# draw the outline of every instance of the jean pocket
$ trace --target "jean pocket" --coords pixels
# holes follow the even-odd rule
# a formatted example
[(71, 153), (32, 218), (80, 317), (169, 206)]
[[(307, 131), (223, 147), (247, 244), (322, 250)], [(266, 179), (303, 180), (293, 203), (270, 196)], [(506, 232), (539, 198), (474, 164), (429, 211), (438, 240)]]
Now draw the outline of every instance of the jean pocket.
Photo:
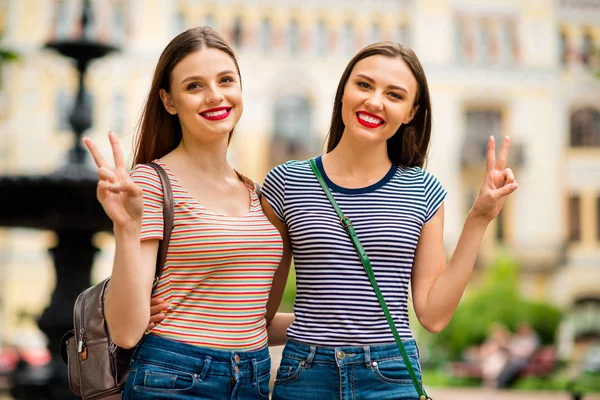
[[(408, 384), (413, 384), (409, 371), (402, 357), (389, 359), (381, 360), (373, 363), (372, 369), (377, 378), (385, 383)], [(415, 373), (418, 381), (422, 381), (418, 355), (409, 355), (408, 358)]]
[(159, 393), (183, 393), (191, 390), (194, 386), (197, 380), (196, 374), (163, 366), (151, 364), (142, 364), (135, 375), (134, 392)]
[(277, 371), (276, 379), (276, 383), (281, 383), (290, 382), (295, 380), (301, 375), (305, 368), (305, 361), (283, 355), (281, 361), (280, 366)]

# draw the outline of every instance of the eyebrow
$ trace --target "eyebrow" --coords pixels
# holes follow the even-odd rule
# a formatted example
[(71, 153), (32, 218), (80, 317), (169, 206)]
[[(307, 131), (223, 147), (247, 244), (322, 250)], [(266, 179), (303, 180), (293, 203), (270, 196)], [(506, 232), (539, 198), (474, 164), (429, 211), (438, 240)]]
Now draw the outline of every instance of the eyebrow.
[[(193, 75), (185, 78), (181, 81), (181, 85), (182, 84), (189, 81), (196, 80), (201, 80), (205, 79), (201, 76), (197, 75)], [(236, 73), (232, 70), (225, 70), (217, 74), (217, 76), (220, 76), (232, 74), (236, 75)]]
[[(408, 93), (408, 92), (404, 87), (396, 85), (388, 85), (388, 88), (397, 90), (402, 91), (406, 93)], [(360, 77), (372, 83), (375, 83), (375, 80), (372, 78), (364, 74), (357, 74), (357, 77)]]

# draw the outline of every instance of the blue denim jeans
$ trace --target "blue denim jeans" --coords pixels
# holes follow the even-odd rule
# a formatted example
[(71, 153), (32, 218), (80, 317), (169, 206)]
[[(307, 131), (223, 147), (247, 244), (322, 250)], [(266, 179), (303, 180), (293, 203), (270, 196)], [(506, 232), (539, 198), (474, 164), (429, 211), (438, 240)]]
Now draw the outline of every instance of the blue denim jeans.
[(268, 399), (271, 361), (267, 347), (254, 351), (224, 351), (190, 345), (149, 334), (145, 337), (137, 352), (132, 365), (123, 395), (123, 400), (136, 399), (171, 399), (176, 400), (199, 399), (229, 400)]
[[(317, 399), (330, 400), (382, 400), (415, 399), (419, 398), (396, 343), (370, 346), (355, 346), (325, 347), (306, 344), (288, 339), (282, 355), (281, 363), (277, 373), (272, 400), (313, 400)], [(415, 340), (403, 342), (418, 379), (422, 380), (418, 351)]]

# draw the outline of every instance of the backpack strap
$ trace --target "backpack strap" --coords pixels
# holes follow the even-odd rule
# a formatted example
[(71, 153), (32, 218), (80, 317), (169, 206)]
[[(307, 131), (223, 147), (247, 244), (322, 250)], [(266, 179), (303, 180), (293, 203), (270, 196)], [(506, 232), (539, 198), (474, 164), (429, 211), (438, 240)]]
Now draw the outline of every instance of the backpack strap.
[(165, 170), (158, 163), (151, 162), (151, 163), (144, 164), (156, 170), (161, 181), (163, 192), (163, 238), (159, 243), (153, 288), (156, 285), (162, 273), (166, 261), (169, 243), (174, 223), (173, 196), (172, 190), (169, 178)]

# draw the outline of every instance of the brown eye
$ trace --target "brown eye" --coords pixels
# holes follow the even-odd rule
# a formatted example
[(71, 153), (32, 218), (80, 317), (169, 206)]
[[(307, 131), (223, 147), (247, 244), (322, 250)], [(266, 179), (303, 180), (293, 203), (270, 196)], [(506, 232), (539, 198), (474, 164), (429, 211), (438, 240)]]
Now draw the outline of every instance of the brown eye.
[(192, 83), (187, 86), (187, 90), (195, 90), (200, 88), (202, 86), (198, 83)]
[(370, 85), (368, 83), (364, 82), (358, 82), (357, 85), (362, 88), (367, 89), (371, 88), (370, 87)]

